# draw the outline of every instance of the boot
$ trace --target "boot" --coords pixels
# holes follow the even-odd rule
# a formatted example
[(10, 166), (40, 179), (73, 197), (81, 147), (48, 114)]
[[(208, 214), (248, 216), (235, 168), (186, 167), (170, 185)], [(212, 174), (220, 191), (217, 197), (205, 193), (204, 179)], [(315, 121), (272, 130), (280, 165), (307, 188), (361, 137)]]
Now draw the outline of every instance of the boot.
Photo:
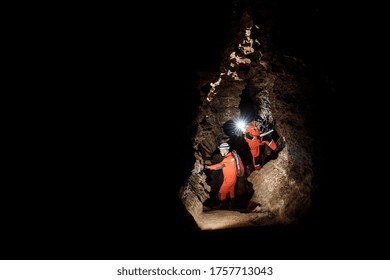
[(219, 209), (221, 210), (225, 210), (227, 208), (226, 205), (226, 200), (221, 200), (220, 202)]
[(234, 198), (231, 198), (229, 202), (229, 206), (228, 209), (230, 210), (234, 208), (234, 204), (235, 200)]
[(225, 201), (220, 201), (220, 202), (219, 204), (212, 207), (212, 209), (217, 210), (222, 210), (226, 209)]

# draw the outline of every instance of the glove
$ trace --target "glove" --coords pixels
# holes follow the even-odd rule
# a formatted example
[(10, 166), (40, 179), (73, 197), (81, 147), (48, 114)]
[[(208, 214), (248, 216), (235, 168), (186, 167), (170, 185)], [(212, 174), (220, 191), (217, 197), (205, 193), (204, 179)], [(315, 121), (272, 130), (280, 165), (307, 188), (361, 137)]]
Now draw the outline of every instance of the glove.
[(206, 164), (204, 167), (205, 170), (209, 170), (209, 168)]

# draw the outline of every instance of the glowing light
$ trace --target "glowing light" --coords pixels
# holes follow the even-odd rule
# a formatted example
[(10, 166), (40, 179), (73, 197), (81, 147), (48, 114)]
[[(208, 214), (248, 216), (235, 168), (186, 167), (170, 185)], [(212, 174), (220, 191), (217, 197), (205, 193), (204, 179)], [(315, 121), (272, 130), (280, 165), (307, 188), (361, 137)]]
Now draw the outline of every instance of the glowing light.
[(236, 118), (233, 120), (235, 129), (234, 127), (235, 132), (240, 134), (245, 132), (245, 129), (249, 122), (244, 118)]
[(240, 120), (236, 123), (236, 125), (239, 130), (243, 130), (244, 129), (246, 125), (244, 121)]

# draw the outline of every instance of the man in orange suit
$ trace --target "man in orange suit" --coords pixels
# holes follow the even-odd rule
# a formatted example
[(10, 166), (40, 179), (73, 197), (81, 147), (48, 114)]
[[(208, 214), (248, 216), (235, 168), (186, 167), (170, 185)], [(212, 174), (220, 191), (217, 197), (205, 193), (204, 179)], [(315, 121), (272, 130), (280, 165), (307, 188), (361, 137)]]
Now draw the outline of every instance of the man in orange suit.
[(229, 209), (231, 209), (234, 201), (235, 193), (235, 187), (238, 176), (243, 176), (244, 172), (244, 165), (241, 159), (235, 150), (229, 152), (230, 147), (228, 143), (222, 143), (219, 147), (220, 152), (223, 157), (222, 161), (216, 164), (208, 165), (205, 166), (206, 169), (214, 170), (218, 170), (222, 169), (223, 175), (223, 182), (220, 187), (218, 195), (220, 202), (220, 206), (221, 208), (225, 206), (227, 197), (229, 196)]
[(248, 144), (252, 157), (252, 163), (256, 171), (261, 169), (261, 147), (264, 153), (264, 144), (268, 145), (272, 150), (276, 150), (276, 145), (272, 138), (270, 134), (264, 135), (266, 136), (261, 136), (261, 132), (260, 132), (259, 128), (261, 124), (261, 119), (262, 118), (258, 117), (249, 123), (243, 130), (244, 138)]

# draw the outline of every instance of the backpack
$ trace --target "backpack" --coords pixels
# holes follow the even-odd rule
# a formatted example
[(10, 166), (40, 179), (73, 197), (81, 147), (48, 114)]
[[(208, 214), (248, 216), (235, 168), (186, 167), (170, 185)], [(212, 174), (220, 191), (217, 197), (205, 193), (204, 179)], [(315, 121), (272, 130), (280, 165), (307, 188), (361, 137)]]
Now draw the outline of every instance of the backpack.
[(242, 177), (244, 175), (245, 169), (244, 165), (241, 159), (235, 150), (233, 150), (232, 153), (234, 157), (236, 163), (237, 169), (237, 175), (238, 177)]

